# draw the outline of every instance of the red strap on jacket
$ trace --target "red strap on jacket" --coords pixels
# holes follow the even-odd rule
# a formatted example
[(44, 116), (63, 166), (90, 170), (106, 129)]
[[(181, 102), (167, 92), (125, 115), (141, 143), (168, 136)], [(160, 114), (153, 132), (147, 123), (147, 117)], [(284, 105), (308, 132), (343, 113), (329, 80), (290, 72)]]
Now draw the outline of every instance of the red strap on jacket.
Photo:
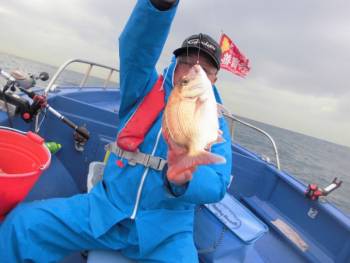
[(147, 94), (139, 106), (136, 111), (128, 121), (124, 127), (119, 133), (117, 137), (117, 145), (124, 150), (129, 151), (136, 151), (141, 143), (144, 141), (145, 136), (164, 107), (165, 105), (165, 93), (163, 87), (162, 89), (163, 78), (164, 77), (160, 76), (150, 92)]

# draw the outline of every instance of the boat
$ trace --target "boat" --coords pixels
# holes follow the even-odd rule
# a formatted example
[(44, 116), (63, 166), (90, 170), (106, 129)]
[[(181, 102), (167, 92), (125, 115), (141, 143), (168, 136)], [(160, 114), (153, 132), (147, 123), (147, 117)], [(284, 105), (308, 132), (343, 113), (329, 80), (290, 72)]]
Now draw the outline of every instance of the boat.
[[(350, 218), (323, 197), (340, 186), (340, 182), (336, 180), (325, 188), (318, 188), (314, 185), (305, 185), (290, 174), (282, 170), (276, 145), (272, 137), (264, 131), (240, 119), (228, 112), (224, 113), (233, 135), (236, 121), (259, 132), (269, 139), (274, 150), (276, 163), (249, 150), (235, 142), (233, 137), (232, 150), (233, 154), (232, 181), (227, 194), (233, 215), (230, 219), (231, 227), (226, 224), (224, 230), (217, 233), (211, 232), (210, 228), (195, 230), (195, 243), (206, 243), (208, 247), (197, 247), (201, 262), (242, 262), (251, 263), (276, 262), (293, 263), (302, 262), (329, 263), (334, 262), (343, 263), (350, 262)], [(50, 155), (50, 166), (44, 170), (24, 201), (38, 200), (54, 197), (65, 197), (86, 192), (98, 175), (94, 170), (103, 164), (106, 153), (105, 146), (115, 140), (120, 96), (118, 87), (108, 87), (111, 76), (119, 73), (119, 69), (80, 59), (72, 59), (63, 64), (54, 75), (46, 87), (33, 87), (25, 81), (21, 82), (21, 74), (10, 74), (0, 70), (7, 80), (19, 83), (15, 88), (0, 92), (0, 129), (25, 134), (31, 132), (37, 134), (47, 142), (55, 142), (63, 147)], [(83, 251), (71, 255), (64, 259), (64, 263), (95, 262), (108, 262), (107, 257), (112, 258), (113, 262), (131, 262), (116, 253), (106, 257), (106, 252), (89, 252)], [(58, 79), (74, 64), (86, 65), (87, 70), (79, 85), (58, 85)], [(236, 239), (225, 245), (235, 247), (236, 258), (213, 261), (207, 257), (208, 253), (214, 253), (226, 240), (228, 233)], [(102, 68), (108, 72), (107, 76), (100, 86), (87, 86), (86, 83), (93, 68)], [(225, 220), (215, 211), (221, 203), (203, 206), (210, 213), (205, 217), (223, 224)], [(45, 104), (40, 104), (37, 95), (45, 100)], [(196, 217), (204, 218), (199, 209)], [(44, 73), (37, 78), (45, 79)], [(247, 230), (250, 224), (254, 230)]]

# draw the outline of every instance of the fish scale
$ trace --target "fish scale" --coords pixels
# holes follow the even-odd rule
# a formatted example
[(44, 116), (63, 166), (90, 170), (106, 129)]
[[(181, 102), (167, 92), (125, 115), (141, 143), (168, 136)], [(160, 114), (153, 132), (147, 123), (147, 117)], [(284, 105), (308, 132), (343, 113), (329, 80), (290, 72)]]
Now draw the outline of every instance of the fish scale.
[(190, 168), (194, 168), (198, 165), (226, 162), (224, 158), (218, 155), (213, 154), (206, 150), (208, 146), (213, 144), (219, 140), (219, 127), (216, 102), (211, 83), (206, 74), (200, 65), (195, 65), (190, 70), (188, 74), (182, 78), (180, 82), (176, 84), (171, 93), (163, 115), (163, 134), (169, 146), (170, 155), (177, 155), (176, 162), (172, 163), (171, 160), (168, 164), (169, 167), (168, 172), (179, 173)]

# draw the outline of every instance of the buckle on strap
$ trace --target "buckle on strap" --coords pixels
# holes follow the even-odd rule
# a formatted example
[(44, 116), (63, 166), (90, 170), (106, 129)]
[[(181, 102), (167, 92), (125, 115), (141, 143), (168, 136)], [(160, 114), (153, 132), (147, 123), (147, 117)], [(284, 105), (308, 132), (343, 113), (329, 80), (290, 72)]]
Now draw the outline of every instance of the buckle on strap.
[(105, 151), (109, 151), (114, 153), (120, 157), (128, 160), (129, 165), (133, 165), (140, 164), (146, 167), (159, 171), (163, 170), (163, 169), (167, 162), (165, 159), (140, 152), (132, 152), (123, 150), (116, 145), (116, 143), (111, 143), (105, 146)]
[(159, 157), (154, 156), (150, 156), (149, 160), (147, 165), (149, 166), (146, 166), (159, 171), (163, 170), (164, 166), (166, 165), (167, 161)]

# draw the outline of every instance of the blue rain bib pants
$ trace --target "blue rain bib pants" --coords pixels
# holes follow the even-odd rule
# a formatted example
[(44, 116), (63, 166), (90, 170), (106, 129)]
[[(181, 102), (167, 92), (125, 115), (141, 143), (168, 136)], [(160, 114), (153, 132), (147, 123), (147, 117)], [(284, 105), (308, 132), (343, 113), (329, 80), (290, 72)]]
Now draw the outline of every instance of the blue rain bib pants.
[[(71, 252), (95, 249), (107, 249), (120, 250), (126, 256), (140, 262), (199, 262), (193, 240), (193, 218), (195, 205), (216, 202), (223, 198), (230, 178), (231, 166), (231, 147), (229, 131), (224, 120), (220, 117), (219, 121), (225, 142), (212, 146), (212, 152), (219, 154), (226, 158), (227, 164), (207, 165), (198, 166), (191, 181), (185, 186), (177, 186), (166, 184), (165, 173), (147, 168), (141, 165), (130, 166), (126, 160), (111, 153), (105, 168), (103, 181), (97, 184), (90, 193), (77, 195), (69, 198), (59, 198), (20, 204), (7, 216), (0, 228), (0, 262), (10, 263), (15, 262), (58, 262)], [(169, 32), (178, 5), (166, 11), (159, 11), (147, 0), (139, 0), (134, 9), (119, 39), (121, 105), (119, 113), (120, 122), (118, 130), (122, 129), (144, 97), (152, 88), (159, 76), (155, 68)], [(149, 130), (139, 151), (167, 159), (167, 145), (161, 134), (162, 112)], [(165, 95), (166, 101), (170, 93), (176, 62), (173, 58), (170, 66), (163, 71)], [(213, 86), (217, 101), (221, 103), (216, 87)], [(125, 165), (117, 165), (120, 161)]]

